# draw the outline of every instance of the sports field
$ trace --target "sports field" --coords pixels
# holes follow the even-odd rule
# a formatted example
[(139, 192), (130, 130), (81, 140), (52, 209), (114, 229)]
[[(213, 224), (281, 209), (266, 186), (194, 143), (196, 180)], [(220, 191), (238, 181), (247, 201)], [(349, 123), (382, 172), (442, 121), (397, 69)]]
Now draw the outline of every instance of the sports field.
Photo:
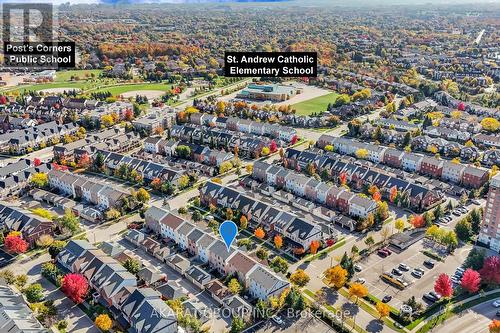
[(291, 107), (296, 110), (296, 115), (309, 115), (313, 113), (318, 113), (326, 110), (329, 103), (334, 103), (338, 95), (335, 91), (327, 94), (294, 104)]

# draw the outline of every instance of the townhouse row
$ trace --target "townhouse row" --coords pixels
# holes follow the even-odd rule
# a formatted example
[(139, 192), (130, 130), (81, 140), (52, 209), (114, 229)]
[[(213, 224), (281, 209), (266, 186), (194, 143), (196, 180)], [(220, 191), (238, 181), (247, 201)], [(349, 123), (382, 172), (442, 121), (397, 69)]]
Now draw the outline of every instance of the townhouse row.
[(332, 145), (335, 151), (339, 153), (356, 156), (356, 152), (360, 149), (365, 149), (368, 153), (367, 159), (374, 163), (382, 163), (392, 167), (399, 168), (412, 172), (417, 172), (424, 175), (461, 185), (468, 188), (478, 189), (489, 181), (489, 174), (488, 170), (471, 165), (465, 165), (441, 159), (431, 156), (425, 156), (413, 153), (406, 152), (391, 148), (361, 142), (356, 140), (339, 137), (334, 137), (327, 135), (322, 135), (317, 142), (318, 148), (323, 148), (328, 145)]
[(169, 157), (177, 157), (176, 148), (179, 146), (186, 146), (190, 148), (190, 156), (185, 157), (196, 162), (212, 166), (220, 166), (223, 162), (234, 160), (234, 155), (233, 153), (210, 148), (199, 144), (184, 141), (168, 140), (157, 136), (155, 137), (148, 137), (144, 143), (144, 151), (155, 154), (160, 154)]
[(96, 291), (92, 294), (95, 300), (107, 307), (117, 321), (125, 328), (130, 327), (128, 332), (169, 333), (178, 333), (177, 317), (174, 312), (161, 298), (161, 294), (150, 288), (138, 288), (136, 276), (130, 273), (116, 260), (86, 241), (82, 240), (71, 240), (59, 254), (56, 259), (57, 266), (64, 271), (83, 275), (91, 288)]
[[(223, 241), (210, 231), (201, 229), (164, 209), (153, 206), (146, 211), (145, 220), (146, 226), (162, 237), (174, 241), (181, 250), (185, 250), (205, 264), (223, 275), (236, 275), (252, 297), (265, 300), (272, 296), (278, 296), (286, 289), (290, 287), (290, 283), (234, 247), (228, 249)], [(182, 258), (177, 257), (167, 261), (175, 269), (180, 270), (178, 261)], [(199, 287), (205, 287), (209, 280), (208, 280)], [(202, 269), (198, 268), (198, 275)], [(186, 266), (184, 273), (188, 270)]]
[[(211, 274), (207, 272), (197, 263), (193, 263), (181, 254), (178, 254), (172, 247), (168, 247), (144, 233), (138, 230), (132, 229), (124, 236), (127, 241), (144, 250), (149, 254), (168, 265), (201, 290), (206, 290), (217, 304), (225, 309), (229, 310), (232, 315), (236, 315), (248, 321), (252, 318), (253, 308), (248, 302), (238, 295), (234, 295), (220, 280), (213, 278)], [(163, 299), (177, 299), (185, 296), (188, 292), (179, 282), (170, 280), (162, 274), (152, 272), (157, 270), (149, 267), (145, 267), (138, 272), (138, 278), (142, 280), (146, 285), (151, 287), (160, 292)], [(113, 257), (123, 262), (133, 256), (132, 252), (118, 245), (103, 243), (104, 247), (101, 246), (106, 253), (114, 253)], [(203, 324), (211, 318), (206, 318), (206, 305), (201, 305), (201, 310), (197, 301), (188, 299), (182, 303), (187, 308), (192, 305), (196, 307), (198, 317)]]
[(149, 182), (156, 178), (170, 182), (173, 185), (177, 185), (179, 179), (186, 171), (179, 169), (174, 169), (165, 165), (117, 153), (99, 149), (93, 155), (93, 160), (99, 154), (103, 156), (104, 164), (106, 167), (113, 171), (117, 169), (122, 165), (127, 166), (131, 170), (135, 170), (145, 180)]
[(53, 152), (55, 160), (62, 161), (68, 161), (73, 160), (78, 161), (80, 157), (84, 154), (92, 155), (97, 149), (103, 149), (114, 152), (122, 153), (141, 146), (142, 142), (140, 136), (133, 132), (125, 133), (122, 128), (114, 127), (116, 128), (110, 128), (100, 132), (88, 134), (86, 138), (82, 139), (66, 144), (59, 144), (53, 147)]
[(80, 127), (73, 123), (69, 123), (60, 125), (55, 121), (50, 122), (20, 130), (12, 131), (0, 134), (0, 150), (5, 151), (9, 150), (17, 154), (25, 153), (30, 149), (39, 148), (41, 144), (50, 144), (51, 140), (56, 139), (60, 139), (66, 135), (74, 135)]
[[(59, 191), (76, 199), (82, 199), (87, 202), (91, 203), (103, 210), (114, 208), (118, 209), (122, 207), (124, 200), (131, 198), (131, 194), (117, 188), (91, 180), (86, 177), (59, 170), (50, 170), (48, 173), (49, 186), (54, 189), (58, 189)], [(130, 203), (134, 201), (129, 200)]]
[(376, 210), (377, 206), (376, 202), (370, 198), (366, 198), (351, 192), (345, 188), (334, 186), (302, 174), (289, 170), (277, 165), (270, 164), (260, 161), (256, 161), (253, 166), (252, 176), (253, 178), (277, 188), (284, 189), (296, 195), (300, 196), (317, 203), (323, 204), (331, 208), (335, 208), (344, 213), (352, 217), (365, 218)]
[[(316, 170), (318, 174), (326, 174), (331, 179), (340, 179), (342, 175), (345, 175), (345, 181), (349, 183), (354, 189), (359, 190), (365, 189), (372, 185), (376, 185), (383, 197), (389, 199), (392, 191), (396, 189), (402, 205), (418, 211), (424, 210), (428, 209), (440, 201), (440, 193), (425, 186), (409, 182), (394, 175), (386, 174), (381, 170), (377, 170), (341, 160), (330, 153), (323, 154), (310, 151), (300, 151), (293, 149), (288, 149), (285, 153), (284, 158), (285, 164), (289, 169), (306, 170), (308, 165), (312, 165)], [(339, 192), (334, 189), (330, 192), (330, 197), (326, 197), (328, 205), (333, 205), (342, 211), (348, 211), (347, 201), (340, 200), (340, 207), (338, 201), (342, 196), (346, 197), (350, 194)], [(317, 186), (312, 193), (318, 197), (326, 195)], [(271, 173), (276, 169), (269, 169)], [(302, 183), (301, 186), (308, 185)]]
[(0, 199), (5, 199), (17, 195), (21, 195), (28, 187), (31, 176), (36, 173), (46, 173), (52, 168), (52, 164), (44, 163), (36, 165), (35, 162), (28, 159), (20, 159), (16, 161), (0, 167)]
[(267, 136), (287, 142), (292, 141), (293, 137), (297, 135), (296, 129), (278, 124), (274, 124), (262, 122), (257, 122), (252, 120), (235, 117), (218, 117), (214, 115), (206, 113), (194, 113), (190, 115), (190, 122), (194, 124), (216, 127), (217, 128), (263, 136)]
[(28, 242), (29, 246), (33, 247), (38, 239), (43, 235), (54, 235), (54, 230), (55, 226), (53, 222), (47, 219), (34, 214), (27, 210), (21, 207), (13, 205), (13, 203), (9, 202), (0, 201), (0, 230), (16, 231), (20, 232), (24, 240)]
[(244, 194), (239, 190), (228, 187), (209, 181), (200, 190), (200, 198), (202, 203), (207, 206), (211, 204), (217, 207), (230, 208), (234, 211), (236, 210), (249, 217), (249, 223), (254, 226), (262, 226), (268, 233), (273, 232), (281, 234), (295, 247), (299, 247), (305, 250), (309, 249), (310, 245), (313, 241), (321, 241), (328, 237), (321, 226), (315, 223), (278, 208), (274, 205)]
[[(212, 148), (224, 149), (227, 151), (234, 151), (236, 146), (238, 150), (239, 157), (255, 158), (259, 157), (264, 147), (269, 147), (272, 141), (268, 138), (261, 136), (257, 136), (249, 134), (240, 133), (229, 130), (191, 125), (176, 125), (171, 128), (170, 136), (179, 140), (195, 143), (202, 145), (208, 145)], [(282, 141), (276, 142), (277, 147), (283, 146)]]

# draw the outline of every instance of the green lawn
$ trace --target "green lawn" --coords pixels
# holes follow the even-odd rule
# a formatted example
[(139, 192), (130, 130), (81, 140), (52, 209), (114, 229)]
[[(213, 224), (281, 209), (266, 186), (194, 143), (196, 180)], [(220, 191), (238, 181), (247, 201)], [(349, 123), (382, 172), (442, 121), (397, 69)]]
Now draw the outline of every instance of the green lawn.
[(93, 70), (76, 70), (58, 71), (56, 74), (56, 82), (69, 82), (72, 76), (77, 77), (81, 80), (85, 80), (85, 79), (89, 78), (92, 73), (94, 74), (97, 79), (102, 71), (103, 70), (97, 69)]
[(319, 112), (326, 111), (327, 107), (329, 103), (333, 103), (338, 95), (337, 93), (331, 91), (331, 93), (308, 100), (294, 104), (291, 107), (296, 110), (296, 115), (309, 115), (315, 112), (317, 113)]
[(138, 84), (126, 84), (109, 87), (104, 87), (97, 89), (91, 91), (94, 92), (104, 92), (108, 91), (114, 96), (116, 96), (128, 92), (132, 91), (145, 90), (150, 90), (167, 91), (171, 89), (173, 85), (162, 83), (140, 83)]

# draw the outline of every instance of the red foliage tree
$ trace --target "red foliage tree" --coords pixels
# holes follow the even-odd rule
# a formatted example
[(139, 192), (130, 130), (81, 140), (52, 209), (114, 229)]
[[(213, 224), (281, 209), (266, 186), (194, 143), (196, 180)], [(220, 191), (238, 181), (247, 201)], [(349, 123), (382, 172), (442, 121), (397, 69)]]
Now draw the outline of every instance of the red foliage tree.
[(87, 168), (90, 166), (91, 162), (91, 160), (89, 154), (85, 153), (83, 153), (78, 162), (78, 167), (83, 168)]
[(41, 164), (41, 160), (39, 158), (35, 158), (34, 161), (34, 165), (36, 166), (40, 166)]
[(7, 99), (6, 96), (2, 96), (4, 95), (0, 96), (0, 104), (3, 105), (7, 103)]
[(480, 274), (476, 271), (472, 269), (468, 268), (470, 269), (465, 270), (461, 280), (461, 287), (466, 290), (470, 293), (474, 293), (478, 291), (480, 286), (481, 280)]
[(381, 200), (381, 195), (379, 191), (375, 191), (377, 192), (374, 192), (372, 196), (373, 200), (378, 202), (379, 201)]
[(459, 111), (464, 111), (465, 109), (465, 104), (463, 102), (459, 102), (461, 103), (458, 103), (457, 108)]
[(493, 284), (500, 284), (500, 257), (498, 256), (491, 256), (487, 258), (486, 258), (483, 265), (482, 269), (479, 272), (483, 282), (485, 282)]
[(273, 153), (277, 151), (277, 145), (275, 141), (273, 140), (272, 140), (269, 146), (269, 148), (272, 154)]
[(334, 245), (335, 243), (336, 242), (332, 239), (328, 239), (326, 242), (327, 247), (330, 247)]
[(416, 228), (420, 228), (425, 226), (425, 220), (422, 215), (414, 215), (411, 221), (412, 225)]
[(296, 135), (294, 135), (291, 140), (291, 144), (294, 145), (298, 140), (298, 136)]
[(398, 190), (396, 186), (394, 186), (390, 189), (390, 193), (389, 200), (392, 204), (393, 203), (397, 196), (398, 192)]
[(347, 173), (345, 172), (341, 172), (343, 173), (340, 173), (339, 177), (339, 181), (341, 185), (345, 185), (347, 182)]
[(124, 115), (125, 120), (129, 121), (133, 120), (134, 116), (133, 110), (129, 109), (126, 109)]
[(61, 283), (61, 290), (72, 300), (77, 304), (82, 303), (84, 299), (88, 292), (89, 286), (88, 288), (88, 283), (86, 279), (83, 275), (71, 273), (64, 276)]
[(440, 274), (435, 283), (434, 288), (435, 292), (439, 294), (444, 297), (449, 297), (453, 294), (452, 284), (451, 280), (448, 275), (443, 273), (444, 274)]
[(28, 243), (24, 240), (18, 235), (10, 235), (5, 238), (4, 243), (4, 248), (5, 248), (7, 252), (14, 253), (23, 253), (27, 251), (28, 247)]

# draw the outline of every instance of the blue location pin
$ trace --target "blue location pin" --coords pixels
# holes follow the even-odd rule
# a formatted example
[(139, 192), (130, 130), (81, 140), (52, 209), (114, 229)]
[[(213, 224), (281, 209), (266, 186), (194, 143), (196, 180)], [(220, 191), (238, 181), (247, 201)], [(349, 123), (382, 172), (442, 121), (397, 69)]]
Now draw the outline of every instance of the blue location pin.
[(219, 228), (219, 232), (223, 239), (226, 245), (228, 252), (230, 249), (230, 247), (234, 240), (238, 232), (238, 229), (236, 225), (233, 221), (227, 220), (221, 224)]

